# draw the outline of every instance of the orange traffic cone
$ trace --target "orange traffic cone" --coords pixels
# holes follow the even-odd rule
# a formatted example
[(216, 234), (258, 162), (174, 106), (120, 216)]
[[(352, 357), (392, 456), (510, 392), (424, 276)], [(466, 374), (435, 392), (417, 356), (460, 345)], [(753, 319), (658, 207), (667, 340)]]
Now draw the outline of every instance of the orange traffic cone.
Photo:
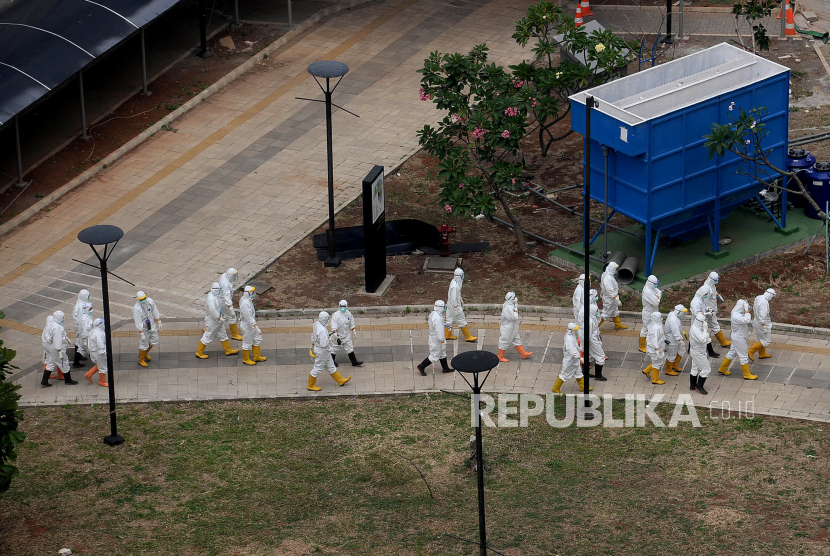
[(584, 17), (593, 16), (594, 14), (591, 10), (589, 0), (581, 0), (582, 16)]
[(578, 4), (577, 6), (575, 18), (575, 28), (584, 25), (583, 18), (583, 14), (581, 4)]
[(797, 36), (797, 33), (795, 29), (793, 14), (792, 10), (792, 6), (787, 1), (786, 11), (785, 36)]

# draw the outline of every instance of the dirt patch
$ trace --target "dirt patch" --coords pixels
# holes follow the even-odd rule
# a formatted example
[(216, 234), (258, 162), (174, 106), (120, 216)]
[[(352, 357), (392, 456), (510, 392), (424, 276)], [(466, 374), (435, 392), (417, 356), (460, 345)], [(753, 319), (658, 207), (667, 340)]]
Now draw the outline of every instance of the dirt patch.
[[(191, 55), (178, 63), (148, 85), (149, 96), (135, 95), (89, 129), (90, 140), (77, 139), (23, 177), (31, 184), (0, 218), (0, 224), (7, 221), (88, 169), (98, 164), (101, 160), (236, 68), (282, 35), (282, 27), (277, 25), (242, 24), (238, 29), (220, 32), (208, 43), (212, 56), (206, 59)], [(0, 208), (7, 208), (21, 191), (13, 187), (0, 195)], [(219, 45), (219, 38), (231, 36), (237, 49), (233, 52)], [(174, 123), (164, 132), (175, 132)], [(253, 43), (250, 47), (245, 41)]]

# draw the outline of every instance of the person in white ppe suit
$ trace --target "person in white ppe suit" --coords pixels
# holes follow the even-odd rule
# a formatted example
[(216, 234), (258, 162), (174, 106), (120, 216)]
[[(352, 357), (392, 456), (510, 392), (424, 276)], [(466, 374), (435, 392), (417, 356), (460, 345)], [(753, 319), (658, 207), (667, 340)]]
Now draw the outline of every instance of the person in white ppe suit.
[[(590, 320), (590, 335), (588, 343), (589, 362), (593, 360), (595, 367), (595, 371), (593, 375), (589, 374), (589, 378), (594, 378), (599, 381), (605, 381), (608, 379), (602, 375), (602, 371), (606, 358), (602, 343), (602, 337), (599, 328), (600, 311), (593, 296), (591, 295), (591, 301), (589, 318)], [(578, 337), (580, 341), (580, 345), (585, 345), (584, 336), (584, 326), (580, 326), (578, 333)], [(584, 323), (584, 307), (581, 308), (578, 316), (579, 322)], [(589, 293), (594, 295), (595, 290), (591, 290)]]
[(500, 334), (498, 344), (498, 357), (500, 362), (510, 362), (505, 356), (505, 351), (512, 345), (524, 360), (533, 355), (533, 352), (529, 352), (524, 349), (521, 338), (519, 334), (519, 324), (518, 301), (515, 292), (508, 292), (505, 297), (502, 310), (500, 322)]
[(81, 340), (82, 336), (81, 332), (82, 322), (86, 318), (88, 311), (88, 306), (91, 306), (91, 300), (90, 291), (83, 289), (79, 292), (77, 301), (72, 312), (76, 336), (73, 362), (72, 366), (77, 368), (85, 366), (82, 362), (87, 360), (88, 353), (85, 346)]
[(648, 328), (647, 345), (647, 355), (651, 359), (651, 363), (642, 372), (651, 379), (652, 384), (659, 385), (665, 384), (665, 382), (659, 379), (659, 374), (664, 365), (666, 356), (665, 351), (665, 339), (664, 326), (662, 322), (662, 318), (660, 312), (653, 312), (651, 316), (650, 323)]
[[(353, 315), (348, 309), (348, 304), (346, 300), (340, 300), (338, 310), (331, 318), (331, 330), (336, 333), (337, 345), (333, 347), (335, 352), (342, 348), (346, 353), (353, 367), (358, 367), (363, 365), (363, 361), (358, 360), (354, 352), (353, 336), (356, 336), (356, 327)], [(336, 353), (332, 353), (332, 359), (336, 361)]]
[(222, 302), (223, 308), (222, 312), (223, 316), (223, 320), (227, 322), (229, 326), (230, 337), (235, 340), (244, 340), (239, 331), (239, 327), (236, 314), (233, 308), (233, 300), (234, 284), (238, 277), (238, 271), (234, 268), (230, 268), (220, 276), (219, 283), (221, 287), (221, 293), (220, 298)]
[[(569, 323), (567, 331), (564, 338), (563, 353), (563, 360), (559, 376), (558, 376), (552, 389), (553, 393), (561, 394), (561, 388), (570, 378), (575, 378), (581, 393), (584, 389), (584, 376), (582, 372), (582, 365), (584, 362), (583, 354), (577, 334), (579, 327), (576, 323)], [(588, 390), (593, 390), (592, 385)]]
[(584, 301), (584, 285), (585, 275), (581, 274), (578, 279), (578, 284), (575, 289), (572, 298), (574, 318), (578, 320), (578, 315)]
[(81, 352), (89, 355), (88, 344), (88, 339), (93, 327), (93, 323), (94, 319), (93, 314), (93, 307), (91, 303), (85, 304), (85, 313), (82, 314), (79, 319), (80, 323), (79, 329), (79, 334), (76, 338), (75, 346), (76, 346), (75, 352), (77, 356), (79, 349), (83, 351)]
[(341, 386), (345, 385), (351, 378), (351, 376), (343, 378), (337, 370), (332, 359), (332, 352), (331, 335), (328, 331), (327, 326), (330, 316), (328, 312), (323, 311), (319, 313), (317, 321), (313, 325), (313, 329), (311, 337), (311, 352), (315, 358), (313, 367), (308, 378), (307, 389), (311, 391), (320, 391), (322, 388), (316, 385), (317, 378), (323, 369), (327, 369), (331, 377)]
[(199, 343), (195, 354), (197, 358), (206, 359), (210, 356), (204, 353), (206, 346), (215, 338), (219, 339), (227, 357), (228, 356), (237, 354), (240, 350), (231, 348), (222, 318), (222, 313), (228, 309), (223, 306), (221, 299), (221, 286), (218, 282), (214, 282), (207, 297), (205, 307), (205, 331)]
[(776, 295), (775, 289), (769, 288), (763, 294), (756, 297), (754, 301), (754, 312), (753, 329), (758, 339), (758, 341), (752, 345), (748, 351), (748, 355), (750, 360), (754, 361), (753, 355), (757, 353), (760, 359), (770, 358), (772, 356), (766, 351), (766, 347), (770, 345), (771, 341), (771, 319), (769, 303)]
[(690, 356), (692, 362), (690, 376), (690, 390), (696, 390), (705, 395), (708, 394), (703, 385), (711, 371), (708, 355), (706, 347), (710, 342), (708, 326), (706, 319), (702, 312), (695, 315), (693, 323), (690, 329)]
[(447, 327), (445, 333), (445, 339), (450, 340), (454, 340), (458, 338), (452, 334), (453, 326), (457, 324), (461, 331), (466, 341), (473, 342), (477, 340), (477, 336), (472, 336), (469, 331), (463, 308), (463, 300), (461, 294), (462, 285), (465, 279), (465, 274), (462, 269), (456, 268), (454, 272), (454, 277), (448, 289), (448, 296), (446, 304), (446, 309), (447, 315), (446, 319)]
[(619, 312), (621, 305), (618, 284), (616, 278), (618, 264), (612, 261), (607, 266), (601, 277), (601, 291), (603, 303), (601, 324), (607, 320), (613, 321), (616, 330), (628, 328), (620, 323)]
[(740, 358), (740, 365), (744, 379), (751, 380), (757, 379), (757, 375), (751, 374), (749, 366), (748, 345), (749, 325), (752, 321), (752, 316), (750, 311), (750, 307), (747, 301), (740, 299), (736, 304), (731, 313), (731, 334), (732, 342), (729, 351), (720, 366), (718, 373), (728, 376), (732, 373), (727, 369), (733, 359)]
[(91, 382), (93, 374), (98, 373), (98, 385), (104, 387), (108, 387), (107, 376), (108, 371), (106, 341), (106, 335), (104, 327), (104, 320), (101, 318), (96, 318), (93, 323), (92, 330), (89, 335), (88, 344), (89, 352), (94, 365), (84, 376)]
[(657, 287), (659, 280), (655, 275), (650, 275), (647, 280), (642, 291), (642, 325), (639, 337), (639, 351), (643, 353), (647, 352), (646, 347), (649, 324), (651, 320), (651, 315), (659, 309), (659, 305), (662, 293)]
[(682, 359), (680, 348), (684, 343), (685, 333), (682, 329), (682, 324), (681, 320), (683, 315), (689, 311), (681, 304), (675, 306), (673, 311), (668, 314), (664, 326), (664, 331), (667, 343), (666, 348), (666, 361), (665, 374), (672, 376), (678, 375), (681, 371), (680, 363)]
[[(708, 305), (707, 301), (711, 294), (711, 290), (708, 286), (704, 285), (697, 289), (695, 295), (690, 304), (691, 313), (694, 319), (699, 314), (703, 315), (707, 322), (707, 331), (709, 328), (708, 323), (710, 322), (707, 313), (711, 314), (712, 310)], [(716, 358), (721, 355), (713, 350), (711, 338), (707, 345), (707, 356)]]
[(717, 318), (718, 301), (723, 302), (723, 298), (718, 293), (716, 287), (719, 281), (719, 275), (715, 272), (711, 272), (703, 285), (708, 287), (710, 291), (710, 295), (705, 300), (707, 308), (711, 310), (708, 313), (704, 312), (711, 332), (714, 334), (722, 347), (729, 347), (732, 342), (726, 339), (719, 325)]
[(433, 309), (428, 318), (429, 338), (428, 344), (429, 350), (429, 355), (422, 362), (417, 365), (417, 369), (422, 376), (426, 376), (426, 368), (437, 361), (440, 361), (443, 373), (449, 373), (454, 372), (454, 369), (450, 368), (447, 362), (446, 349), (446, 336), (445, 331), (449, 325), (444, 322), (444, 313), (446, 310), (446, 304), (441, 300), (436, 300)]
[(155, 346), (159, 344), (159, 333), (162, 328), (159, 309), (153, 299), (148, 297), (144, 291), (138, 291), (136, 295), (137, 300), (133, 307), (133, 312), (134, 324), (137, 330), (139, 337), (139, 365), (143, 367), (148, 367), (148, 361), (152, 361), (149, 353)]
[(239, 303), (240, 315), (240, 327), (243, 338), (242, 343), (243, 363), (249, 365), (256, 365), (257, 362), (265, 361), (268, 359), (261, 355), (261, 345), (263, 338), (262, 333), (256, 321), (256, 314), (253, 301), (256, 296), (255, 287), (249, 285), (244, 288), (244, 293)]
[[(47, 381), (51, 378), (56, 378), (64, 380), (65, 384), (72, 385), (78, 384), (71, 377), (68, 356), (66, 352), (69, 345), (68, 339), (64, 328), (65, 316), (62, 311), (56, 311), (48, 317), (42, 335), (42, 346), (44, 350), (44, 372), (41, 383), (45, 388), (52, 385)], [(51, 373), (57, 369), (57, 375), (52, 377)]]

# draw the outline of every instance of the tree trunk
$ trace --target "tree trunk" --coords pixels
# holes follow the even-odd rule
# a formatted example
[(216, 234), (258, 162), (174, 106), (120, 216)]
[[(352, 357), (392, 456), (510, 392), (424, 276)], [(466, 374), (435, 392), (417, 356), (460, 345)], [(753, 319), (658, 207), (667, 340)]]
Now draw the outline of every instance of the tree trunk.
[(511, 209), (507, 201), (501, 193), (501, 192), (497, 190), (495, 196), (500, 202), (507, 216), (513, 225), (518, 245), (519, 252), (524, 253), (527, 251), (526, 246), (526, 242), (520, 220)]

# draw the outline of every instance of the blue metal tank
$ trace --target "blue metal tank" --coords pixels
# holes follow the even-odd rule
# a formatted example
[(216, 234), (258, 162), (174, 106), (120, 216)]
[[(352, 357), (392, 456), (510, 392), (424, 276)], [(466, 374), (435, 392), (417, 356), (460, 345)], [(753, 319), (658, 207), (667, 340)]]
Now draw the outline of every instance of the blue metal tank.
[[(796, 172), (803, 185), (806, 187), (805, 179), (803, 175), (803, 171), (811, 168), (816, 162), (816, 158), (808, 151), (799, 147), (789, 148), (787, 155), (787, 167), (789, 171)], [(805, 201), (803, 196), (799, 195), (788, 196), (788, 201), (796, 207), (800, 207), (805, 206)], [(789, 178), (787, 188), (790, 191), (799, 191), (798, 186)]]
[[(736, 110), (766, 107), (768, 111), (764, 121), (768, 135), (763, 143), (772, 164), (783, 169), (787, 166), (789, 69), (724, 42), (715, 46), (570, 96), (572, 130), (585, 134), (585, 102), (590, 95), (599, 103), (591, 118), (591, 176), (592, 184), (603, 184), (606, 176), (602, 146), (608, 147), (608, 207), (645, 225), (645, 274), (651, 274), (660, 235), (675, 239), (687, 239), (709, 232), (713, 251), (719, 251), (720, 221), (749, 199), (757, 196), (763, 187), (746, 173), (744, 161), (731, 153), (710, 158), (705, 143), (713, 123), (728, 124)], [(604, 187), (592, 187), (591, 198), (604, 204)], [(786, 211), (782, 211), (779, 226), (786, 226)]]
[[(818, 162), (810, 169), (804, 170), (799, 176), (803, 184), (814, 201), (815, 201), (823, 211), (830, 200), (830, 162)], [(805, 215), (814, 219), (820, 219), (814, 208), (805, 202)]]

